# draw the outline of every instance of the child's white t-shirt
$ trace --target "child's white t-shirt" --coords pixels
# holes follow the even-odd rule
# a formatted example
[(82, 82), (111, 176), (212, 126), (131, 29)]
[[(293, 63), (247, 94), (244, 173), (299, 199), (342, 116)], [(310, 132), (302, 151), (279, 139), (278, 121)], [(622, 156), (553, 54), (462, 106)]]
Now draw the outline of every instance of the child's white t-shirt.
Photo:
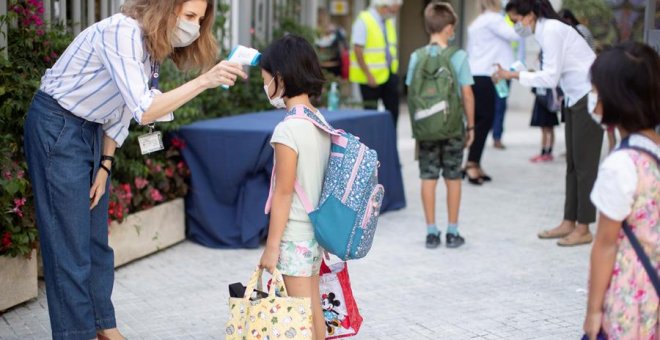
[[(323, 184), (324, 177), (330, 154), (331, 141), (329, 134), (318, 128), (312, 123), (304, 119), (289, 119), (279, 123), (276, 127), (270, 142), (273, 148), (275, 143), (286, 145), (295, 151), (298, 155), (297, 166), (297, 180), (302, 187), (314, 208), (318, 206)], [(283, 241), (304, 241), (314, 239), (314, 234), (311, 222), (298, 195), (294, 193), (289, 219), (282, 238)], [(316, 114), (325, 122), (325, 118), (317, 110)]]
[[(623, 221), (630, 215), (634, 201), (634, 196), (637, 190), (638, 182), (637, 170), (633, 161), (625, 150), (615, 151), (605, 159), (599, 169), (598, 176), (590, 197), (593, 203), (599, 211), (611, 219), (617, 221)], [(630, 136), (629, 144), (634, 145), (643, 145), (644, 149), (654, 151), (656, 157), (660, 157), (660, 147), (647, 138), (639, 135), (634, 134)]]

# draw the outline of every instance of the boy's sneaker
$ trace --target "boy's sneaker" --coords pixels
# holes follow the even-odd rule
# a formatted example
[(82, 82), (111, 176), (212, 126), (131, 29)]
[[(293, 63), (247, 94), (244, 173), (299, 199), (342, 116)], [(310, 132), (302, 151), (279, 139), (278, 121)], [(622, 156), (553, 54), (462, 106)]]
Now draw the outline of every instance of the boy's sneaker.
[(436, 234), (427, 234), (426, 241), (426, 248), (429, 249), (434, 249), (438, 247), (441, 243), (440, 233)]
[(457, 248), (461, 246), (465, 243), (465, 239), (461, 236), (458, 234), (455, 235), (447, 232), (446, 237), (446, 244), (447, 248)]

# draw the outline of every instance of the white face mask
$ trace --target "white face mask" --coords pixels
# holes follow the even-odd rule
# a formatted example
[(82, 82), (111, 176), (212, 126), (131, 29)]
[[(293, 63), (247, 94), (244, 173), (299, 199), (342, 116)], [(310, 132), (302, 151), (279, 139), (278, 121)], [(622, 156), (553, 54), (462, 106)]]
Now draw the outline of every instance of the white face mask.
[(182, 20), (179, 18), (177, 18), (177, 26), (174, 32), (174, 35), (172, 39), (172, 46), (176, 48), (186, 47), (193, 43), (200, 35), (200, 25), (191, 22), (186, 20)]
[(264, 85), (264, 90), (269, 100), (270, 104), (276, 108), (281, 109), (285, 109), (286, 105), (282, 96), (281, 95), (275, 98), (271, 98), (269, 94), (269, 88), (272, 82), (274, 81), (275, 77), (273, 77), (269, 83), (267, 84), (269, 85)]
[(532, 35), (533, 33), (531, 27), (525, 26), (523, 25), (521, 21), (519, 21), (515, 23), (514, 28), (515, 32), (520, 36), (524, 38)]
[(598, 101), (598, 94), (594, 92), (589, 92), (588, 95), (588, 103), (587, 101), (589, 115), (590, 115), (593, 120), (598, 124), (601, 125), (602, 123), (602, 115), (596, 114), (595, 111)]

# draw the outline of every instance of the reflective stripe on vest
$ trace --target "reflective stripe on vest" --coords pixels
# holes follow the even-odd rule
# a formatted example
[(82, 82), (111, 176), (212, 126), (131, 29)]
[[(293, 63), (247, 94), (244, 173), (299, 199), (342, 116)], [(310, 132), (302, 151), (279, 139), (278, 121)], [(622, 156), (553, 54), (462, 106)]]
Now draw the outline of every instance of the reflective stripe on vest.
[[(390, 53), (392, 59), (389, 71), (387, 65), (387, 56), (386, 49), (387, 45), (380, 25), (374, 17), (369, 11), (363, 11), (358, 18), (364, 22), (367, 32), (366, 42), (363, 51), (364, 60), (370, 72), (374, 77), (377, 84), (384, 84), (389, 78), (390, 73), (396, 74), (398, 70), (397, 39), (396, 29), (392, 20), (386, 20), (385, 24)], [(367, 84), (368, 80), (367, 76), (360, 67), (353, 46), (350, 53), (349, 81), (361, 84)]]

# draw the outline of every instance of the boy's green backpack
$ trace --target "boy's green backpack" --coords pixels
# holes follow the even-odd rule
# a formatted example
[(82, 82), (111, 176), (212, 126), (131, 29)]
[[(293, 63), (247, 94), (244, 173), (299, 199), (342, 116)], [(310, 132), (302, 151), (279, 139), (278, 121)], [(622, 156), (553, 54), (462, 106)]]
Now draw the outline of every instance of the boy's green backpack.
[(464, 111), (461, 99), (458, 93), (457, 77), (451, 64), (451, 57), (459, 49), (455, 47), (448, 47), (437, 53), (429, 53), (426, 46), (416, 50), (418, 58), (417, 66), (414, 71), (412, 83), (408, 90), (408, 102), (412, 126), (413, 136), (417, 141), (430, 141), (461, 137), (464, 132)]

